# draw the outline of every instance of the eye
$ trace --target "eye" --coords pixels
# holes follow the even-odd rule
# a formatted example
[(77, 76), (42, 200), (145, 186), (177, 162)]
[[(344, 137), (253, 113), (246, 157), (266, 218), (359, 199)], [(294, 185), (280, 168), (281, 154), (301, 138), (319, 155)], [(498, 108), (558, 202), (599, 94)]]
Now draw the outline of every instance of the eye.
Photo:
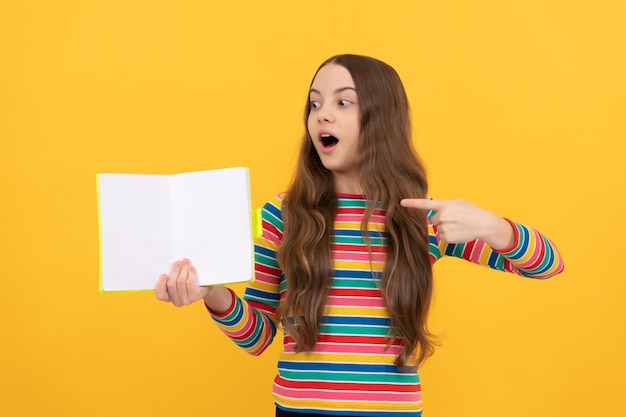
[(345, 100), (339, 100), (338, 104), (340, 107), (344, 107), (349, 105), (353, 103), (352, 102), (344, 99)]
[(310, 104), (311, 108), (316, 109), (320, 107), (320, 103), (317, 101), (310, 101)]

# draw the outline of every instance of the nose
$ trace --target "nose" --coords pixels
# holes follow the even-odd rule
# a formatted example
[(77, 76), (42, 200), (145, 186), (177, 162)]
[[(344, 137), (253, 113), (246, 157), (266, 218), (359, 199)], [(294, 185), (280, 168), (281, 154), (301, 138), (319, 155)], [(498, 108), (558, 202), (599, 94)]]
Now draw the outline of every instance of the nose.
[(321, 123), (331, 123), (335, 121), (334, 116), (331, 111), (327, 105), (323, 105), (317, 110), (317, 114), (318, 122)]

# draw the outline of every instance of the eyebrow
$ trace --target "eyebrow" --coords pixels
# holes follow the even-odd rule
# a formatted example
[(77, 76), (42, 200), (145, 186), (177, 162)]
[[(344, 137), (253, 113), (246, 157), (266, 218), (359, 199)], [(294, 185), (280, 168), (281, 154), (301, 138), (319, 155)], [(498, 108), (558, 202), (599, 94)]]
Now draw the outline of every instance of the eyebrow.
[[(334, 93), (335, 95), (347, 90), (352, 90), (356, 92), (356, 89), (353, 87), (345, 86), (347, 87), (342, 87), (335, 90), (334, 89)], [(310, 91), (310, 93), (316, 93), (321, 95), (321, 93), (319, 90), (311, 88)]]

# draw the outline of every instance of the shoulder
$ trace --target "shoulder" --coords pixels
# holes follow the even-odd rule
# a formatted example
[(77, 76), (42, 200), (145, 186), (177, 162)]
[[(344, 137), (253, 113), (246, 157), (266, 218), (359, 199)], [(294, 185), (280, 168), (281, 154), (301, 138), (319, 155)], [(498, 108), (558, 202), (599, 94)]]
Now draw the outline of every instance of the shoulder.
[(267, 201), (264, 205), (262, 211), (262, 217), (265, 218), (269, 217), (277, 219), (282, 222), (282, 210), (284, 198), (286, 194), (285, 191), (277, 194)]
[(280, 192), (265, 202), (267, 203), (264, 204), (264, 208), (269, 207), (273, 207), (278, 209), (279, 210), (283, 209), (282, 208), (284, 199), (286, 195), (286, 192)]
[(282, 238), (283, 232), (282, 206), (284, 193), (279, 193), (267, 201), (266, 201), (261, 210), (262, 237), (265, 243), (271, 242), (278, 245)]

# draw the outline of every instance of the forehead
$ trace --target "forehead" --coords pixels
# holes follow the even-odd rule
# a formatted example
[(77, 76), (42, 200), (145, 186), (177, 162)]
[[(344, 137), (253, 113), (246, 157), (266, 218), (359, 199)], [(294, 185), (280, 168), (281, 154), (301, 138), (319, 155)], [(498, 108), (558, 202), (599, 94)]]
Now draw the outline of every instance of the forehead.
[(319, 69), (312, 83), (311, 88), (320, 92), (323, 94), (330, 94), (337, 89), (347, 87), (355, 87), (352, 77), (348, 70), (343, 66), (331, 63), (326, 65)]

